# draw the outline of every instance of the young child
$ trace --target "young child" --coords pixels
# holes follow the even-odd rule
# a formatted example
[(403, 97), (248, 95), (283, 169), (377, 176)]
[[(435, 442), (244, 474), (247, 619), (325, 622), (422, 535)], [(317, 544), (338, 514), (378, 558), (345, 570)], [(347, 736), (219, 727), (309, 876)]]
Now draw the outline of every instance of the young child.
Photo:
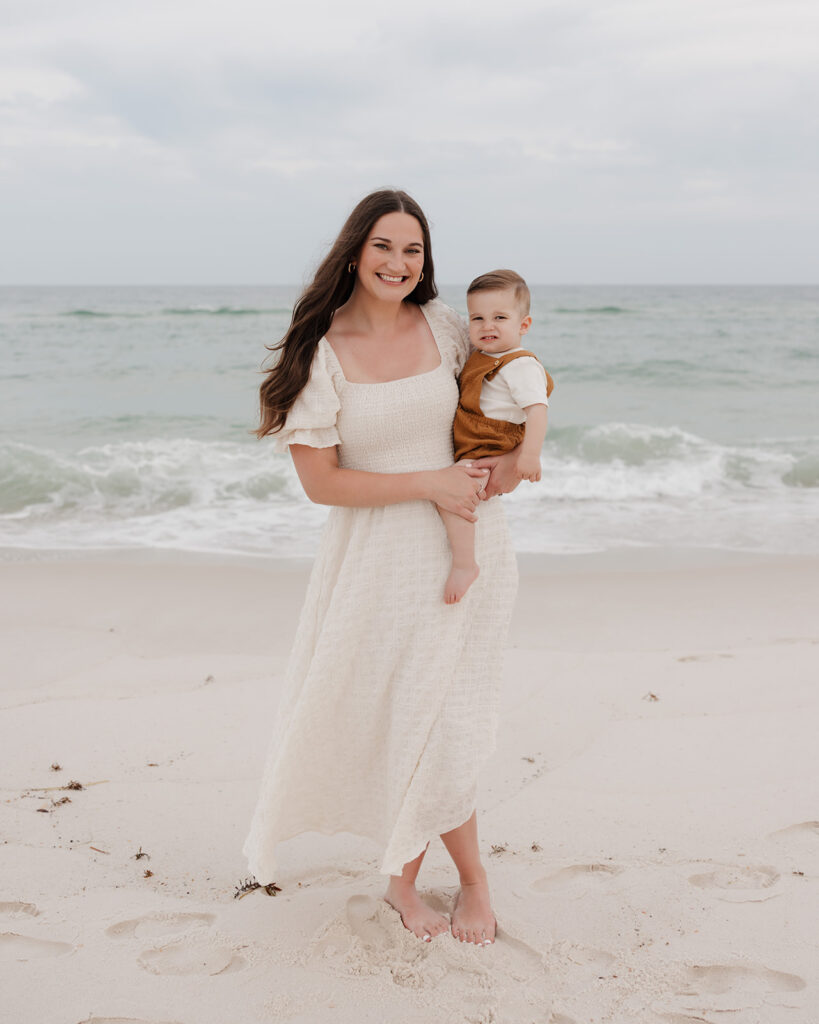
[[(523, 278), (512, 270), (498, 270), (477, 277), (468, 287), (467, 298), (470, 340), (474, 350), (467, 361), (460, 377), (460, 399), (453, 426), (456, 462), (505, 453), (521, 444), (515, 466), (518, 480), (540, 481), (541, 477), (540, 453), (547, 429), (547, 405), (554, 383), (534, 354), (520, 346), (520, 339), (531, 327), (529, 290)], [(480, 572), (475, 557), (475, 525), (453, 513), (440, 510), (453, 555), (451, 571), (445, 585), (444, 601), (449, 604), (459, 602)]]

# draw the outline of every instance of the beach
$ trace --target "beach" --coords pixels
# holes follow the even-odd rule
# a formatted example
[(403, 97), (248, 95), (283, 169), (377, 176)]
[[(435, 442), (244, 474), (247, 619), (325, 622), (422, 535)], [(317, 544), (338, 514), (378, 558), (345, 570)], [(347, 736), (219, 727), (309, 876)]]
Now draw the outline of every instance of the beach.
[[(817, 130), (819, 4), (549, 3), (455, 5), (114, 3), (6, 4), (0, 57), (0, 531), (0, 1024), (819, 1024), (819, 327)], [(497, 355), (476, 400), (492, 431), (529, 417), (522, 455), (488, 474), (489, 505), (462, 493), (449, 436), (471, 349)], [(435, 504), (465, 512), (473, 498), (478, 528), (448, 539)], [(445, 574), (473, 581), (459, 606), (444, 605)], [(546, 434), (537, 362), (551, 379)]]
[[(476, 1024), (811, 1023), (819, 1019), (819, 786), (816, 768), (819, 557), (690, 549), (617, 550), (575, 555), (519, 555), (522, 581), (506, 659), (498, 744), (482, 775), (478, 805), (480, 834), (499, 924), (498, 942), (485, 950), (458, 943), (448, 934), (422, 945), (380, 898), (387, 880), (377, 873), (379, 849), (354, 835), (302, 836), (283, 845), (277, 894), (250, 887), (242, 849), (311, 561), (141, 552), (50, 554), (4, 561), (0, 583), (4, 661), (0, 734), (3, 757), (0, 940), (4, 1018), (17, 1024), (213, 1024), (464, 1021)], [(447, 912), (457, 891), (452, 867), (440, 842), (434, 841), (419, 880), (430, 901)]]

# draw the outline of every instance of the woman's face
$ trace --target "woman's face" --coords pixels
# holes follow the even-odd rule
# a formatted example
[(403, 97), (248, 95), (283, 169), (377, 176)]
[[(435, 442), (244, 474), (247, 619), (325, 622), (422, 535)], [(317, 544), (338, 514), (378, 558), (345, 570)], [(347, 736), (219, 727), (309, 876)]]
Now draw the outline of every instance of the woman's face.
[(393, 212), (384, 215), (376, 221), (359, 254), (357, 262), (357, 284), (374, 297), (382, 301), (401, 301), (413, 291), (423, 270), (425, 256), (422, 230), (419, 223), (412, 215), (402, 212)]

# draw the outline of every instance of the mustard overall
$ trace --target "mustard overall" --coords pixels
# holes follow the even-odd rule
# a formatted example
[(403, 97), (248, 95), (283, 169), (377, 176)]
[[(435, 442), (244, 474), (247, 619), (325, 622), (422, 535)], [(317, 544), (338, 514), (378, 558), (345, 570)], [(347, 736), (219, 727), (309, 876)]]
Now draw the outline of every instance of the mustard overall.
[[(525, 350), (517, 351), (498, 356), (475, 350), (468, 359), (460, 376), (460, 398), (453, 425), (453, 435), (456, 461), (467, 458), (471, 459), (502, 454), (516, 447), (523, 439), (525, 432), (525, 424), (517, 424), (485, 417), (480, 409), (480, 395), (484, 379), (490, 379), (507, 363), (524, 356), (532, 357), (533, 353)], [(554, 383), (547, 371), (547, 395), (551, 394)]]

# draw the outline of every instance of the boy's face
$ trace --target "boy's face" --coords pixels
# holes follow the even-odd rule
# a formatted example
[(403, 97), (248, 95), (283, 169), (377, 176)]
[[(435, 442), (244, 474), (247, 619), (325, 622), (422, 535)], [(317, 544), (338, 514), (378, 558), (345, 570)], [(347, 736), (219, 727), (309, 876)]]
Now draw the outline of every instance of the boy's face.
[(524, 316), (515, 297), (514, 290), (510, 289), (478, 291), (467, 296), (470, 340), (474, 348), (491, 353), (497, 353), (520, 347), (520, 337), (528, 331), (532, 321), (529, 315)]

